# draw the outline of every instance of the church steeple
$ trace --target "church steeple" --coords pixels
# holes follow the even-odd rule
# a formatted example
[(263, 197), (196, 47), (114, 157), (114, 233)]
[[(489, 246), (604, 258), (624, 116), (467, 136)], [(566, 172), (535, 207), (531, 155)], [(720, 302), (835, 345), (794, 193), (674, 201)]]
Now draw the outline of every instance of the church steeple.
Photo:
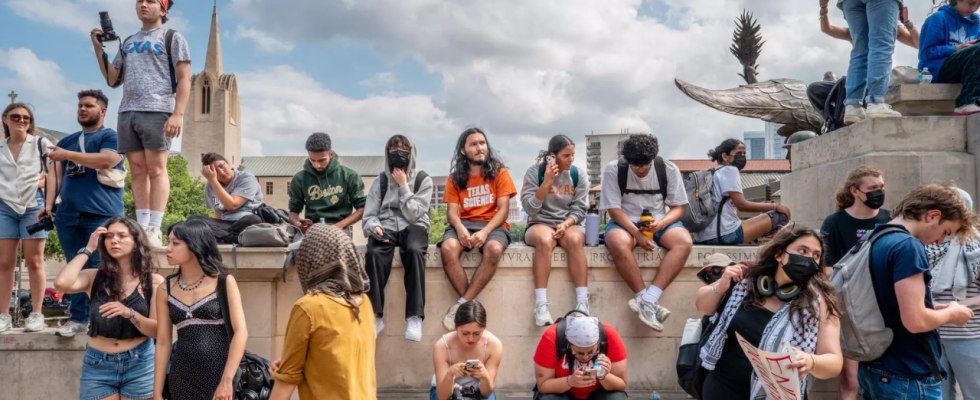
[(223, 75), (223, 69), (221, 49), (219, 28), (218, 23), (216, 0), (215, 1), (211, 25), (206, 59), (205, 70), (219, 76)]

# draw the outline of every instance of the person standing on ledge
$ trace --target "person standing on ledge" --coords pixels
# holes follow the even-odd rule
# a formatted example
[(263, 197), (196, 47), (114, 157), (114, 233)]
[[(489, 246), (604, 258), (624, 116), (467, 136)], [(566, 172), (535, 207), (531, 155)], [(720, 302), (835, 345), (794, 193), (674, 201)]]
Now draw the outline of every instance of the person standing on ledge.
[[(838, 0), (838, 7), (842, 9), (849, 26), (853, 46), (847, 75), (844, 124), (851, 125), (867, 118), (893, 118), (903, 116), (898, 112), (893, 110), (889, 104), (885, 103), (884, 97), (888, 89), (892, 67), (892, 59), (898, 34), (896, 22), (899, 18), (902, 0)], [(863, 102), (867, 102), (867, 110), (862, 106)]]
[[(617, 270), (636, 296), (627, 303), (645, 325), (658, 332), (664, 331), (663, 322), (670, 316), (670, 311), (658, 304), (663, 292), (681, 271), (693, 247), (691, 234), (679, 221), (688, 200), (680, 171), (674, 164), (658, 157), (659, 143), (655, 136), (647, 134), (633, 134), (622, 145), (621, 153), (623, 160), (610, 162), (604, 169), (599, 209), (608, 211), (611, 218), (605, 229), (605, 244), (612, 256)], [(667, 249), (652, 284), (645, 289), (640, 269), (632, 251), (637, 246), (648, 252), (657, 251), (657, 247), (661, 246)], [(641, 224), (644, 214), (650, 215), (648, 220)]]
[[(447, 215), (448, 226), (439, 245), (446, 275), (460, 298), (449, 310), (443, 321), (444, 327), (449, 331), (455, 330), (455, 314), (460, 305), (476, 298), (495, 274), (500, 257), (511, 241), (507, 220), (510, 198), (518, 194), (509, 173), (488, 142), (485, 133), (477, 128), (470, 128), (463, 132), (458, 139), (444, 198), (448, 208)], [(461, 253), (477, 247), (482, 253), (482, 260), (470, 283), (459, 259)]]
[(128, 156), (137, 222), (143, 227), (150, 239), (151, 246), (163, 247), (161, 226), (170, 194), (169, 176), (166, 167), (172, 140), (180, 136), (183, 116), (190, 94), (191, 77), (190, 70), (191, 59), (188, 44), (182, 35), (164, 26), (174, 2), (170, 0), (136, 0), (136, 13), (142, 24), (142, 29), (124, 41), (113, 62), (109, 66), (101, 41), (97, 38), (104, 32), (95, 28), (90, 35), (102, 74), (113, 89), (123, 84), (123, 97), (119, 108), (118, 125), (119, 152)]
[[(908, 19), (908, 12), (907, 7), (902, 7), (901, 12), (901, 19), (897, 25), (897, 41), (912, 48), (919, 49), (919, 32), (912, 21)], [(836, 39), (843, 40), (853, 43), (850, 27), (839, 27), (835, 26), (830, 23), (828, 6), (830, 0), (820, 0), (820, 23), (821, 31), (831, 37)]]
[[(339, 157), (333, 151), (330, 137), (325, 133), (314, 133), (308, 137), (305, 145), (309, 158), (304, 164), (303, 170), (294, 175), (289, 187), (289, 222), (304, 232), (314, 223), (324, 223), (334, 225), (352, 237), (352, 226), (362, 218), (366, 201), (363, 182), (357, 172), (340, 164)], [(304, 219), (300, 219), (299, 214), (305, 210)]]

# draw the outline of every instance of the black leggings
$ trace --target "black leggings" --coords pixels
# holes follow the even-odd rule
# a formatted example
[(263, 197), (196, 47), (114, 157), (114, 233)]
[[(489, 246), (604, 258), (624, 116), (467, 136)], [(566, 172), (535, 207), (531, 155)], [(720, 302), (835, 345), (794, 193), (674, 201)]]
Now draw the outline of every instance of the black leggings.
[(365, 257), (365, 268), (370, 281), (368, 296), (371, 301), (376, 316), (383, 316), (385, 301), (385, 288), (389, 280), (395, 249), (399, 251), (404, 271), (404, 282), (406, 294), (405, 309), (405, 317), (420, 317), (424, 319), (425, 291), (425, 257), (428, 247), (428, 234), (425, 228), (416, 225), (412, 225), (402, 230), (395, 232), (389, 231), (385, 232), (393, 239), (387, 243), (379, 241), (372, 236), (368, 238), (367, 251)]
[[(626, 392), (619, 391), (611, 392), (600, 387), (592, 392), (586, 400), (624, 400), (628, 399)], [(577, 400), (570, 392), (555, 394), (542, 394), (535, 390), (533, 400)]]

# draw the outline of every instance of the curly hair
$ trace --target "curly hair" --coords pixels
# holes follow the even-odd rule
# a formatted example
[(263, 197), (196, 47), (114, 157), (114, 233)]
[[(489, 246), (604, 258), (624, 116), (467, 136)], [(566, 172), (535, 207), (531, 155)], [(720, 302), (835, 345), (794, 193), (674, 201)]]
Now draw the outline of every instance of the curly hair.
[[(35, 135), (35, 122), (34, 115), (33, 111), (29, 105), (25, 103), (18, 102), (9, 104), (4, 110), (2, 115), (5, 119), (8, 114), (12, 111), (16, 109), (22, 108), (26, 110), (31, 118), (27, 132), (28, 134)], [(6, 123), (2, 123), (3, 127), (4, 138), (10, 137), (9, 128)]]
[(547, 150), (540, 151), (536, 159), (536, 164), (543, 170), (547, 165), (547, 157), (550, 153), (556, 155), (568, 146), (574, 146), (575, 144), (570, 138), (565, 135), (560, 134), (552, 137), (549, 142)]
[(466, 130), (459, 136), (453, 157), (451, 163), (451, 169), (450, 174), (452, 183), (460, 190), (466, 189), (469, 178), (469, 160), (465, 153), (465, 147), (468, 137), (475, 134), (483, 135), (485, 140), (487, 140), (487, 151), (486, 160), (482, 167), (483, 178), (488, 181), (494, 180), (499, 172), (506, 167), (498, 157), (494, 149), (490, 144), (485, 133), (477, 127), (473, 127)]
[(659, 155), (659, 145), (658, 140), (654, 135), (648, 134), (632, 134), (622, 145), (621, 155), (630, 165), (643, 166), (648, 165)]
[(709, 150), (707, 154), (709, 158), (719, 164), (723, 164), (723, 155), (728, 154), (732, 151), (736, 149), (740, 145), (745, 145), (742, 141), (732, 138), (723, 141), (721, 144), (714, 148)]
[[(132, 273), (140, 280), (140, 288), (147, 284), (152, 285), (153, 275), (159, 269), (156, 260), (152, 253), (148, 238), (141, 227), (134, 220), (124, 217), (118, 216), (110, 219), (102, 226), (108, 228), (116, 224), (121, 224), (126, 227), (133, 239), (134, 245), (132, 252), (129, 256)], [(98, 270), (106, 275), (106, 287), (110, 301), (123, 301), (124, 292), (123, 283), (125, 277), (122, 276), (118, 260), (111, 256), (107, 250), (104, 236), (98, 240), (98, 250), (100, 262)]]
[[(821, 264), (825, 246), (823, 239), (817, 231), (795, 223), (791, 223), (778, 231), (770, 242), (761, 247), (754, 261), (747, 262), (748, 268), (744, 273), (749, 289), (743, 304), (753, 307), (762, 308), (765, 302), (765, 298), (755, 290), (755, 282), (759, 277), (774, 275), (780, 266), (776, 258), (785, 252), (789, 245), (804, 237), (812, 237), (820, 243), (821, 259), (817, 264)], [(819, 316), (819, 299), (823, 301), (827, 308), (828, 315), (835, 316), (840, 316), (839, 305), (834, 288), (829, 279), (824, 273), (820, 272), (812, 277), (789, 309), (800, 322), (803, 318), (803, 310), (807, 310), (812, 316)]]
[(308, 152), (318, 153), (319, 152), (328, 152), (332, 150), (332, 145), (331, 138), (326, 133), (318, 132), (310, 135), (305, 143), (305, 147)]
[(838, 188), (836, 195), (836, 212), (854, 205), (855, 200), (854, 196), (850, 193), (850, 188), (854, 187), (859, 189), (864, 177), (882, 177), (882, 171), (876, 168), (868, 166), (861, 166), (850, 171), (844, 185)]
[(943, 185), (928, 183), (919, 186), (904, 197), (892, 212), (892, 217), (901, 216), (906, 219), (920, 221), (924, 218), (928, 211), (937, 210), (941, 212), (940, 222), (947, 221), (957, 221), (961, 223), (961, 229), (954, 234), (958, 239), (965, 240), (975, 238), (977, 234), (976, 227), (980, 221), (979, 217), (968, 208), (955, 187), (951, 185)]

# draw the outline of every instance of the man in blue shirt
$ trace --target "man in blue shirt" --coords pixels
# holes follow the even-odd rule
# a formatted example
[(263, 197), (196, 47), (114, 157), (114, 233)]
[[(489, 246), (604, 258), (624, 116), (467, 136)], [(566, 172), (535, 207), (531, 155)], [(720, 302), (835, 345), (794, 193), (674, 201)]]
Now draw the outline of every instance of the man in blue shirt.
[(891, 223), (879, 225), (876, 230), (888, 226), (896, 226), (906, 230), (881, 237), (873, 246), (870, 263), (873, 283), (878, 304), (886, 325), (895, 334), (892, 343), (881, 357), (873, 361), (860, 363), (859, 372), (860, 390), (864, 399), (874, 400), (887, 398), (916, 399), (941, 399), (942, 370), (938, 363), (941, 353), (937, 328), (945, 324), (965, 325), (974, 314), (971, 310), (954, 302), (947, 304), (933, 304), (930, 288), (931, 274), (924, 244), (941, 243), (948, 235), (964, 236), (976, 234), (974, 228), (977, 218), (965, 205), (955, 188), (933, 184), (924, 184), (910, 192), (893, 211)]
[[(123, 188), (109, 187), (98, 180), (98, 169), (123, 169), (123, 157), (117, 153), (117, 135), (115, 131), (104, 127), (103, 123), (108, 103), (107, 97), (100, 90), (87, 90), (78, 93), (78, 121), (83, 129), (60, 140), (47, 157), (56, 162), (56, 175), (60, 181), (59, 190), (61, 202), (56, 209), (54, 223), (58, 238), (66, 260), (70, 262), (79, 252), (83, 251), (92, 233), (112, 217), (124, 215), (123, 198)], [(60, 336), (70, 337), (80, 332), (85, 332), (89, 317), (89, 297), (84, 293), (71, 295), (70, 320), (55, 333)], [(84, 268), (96, 268), (99, 263), (98, 254), (92, 254)]]

